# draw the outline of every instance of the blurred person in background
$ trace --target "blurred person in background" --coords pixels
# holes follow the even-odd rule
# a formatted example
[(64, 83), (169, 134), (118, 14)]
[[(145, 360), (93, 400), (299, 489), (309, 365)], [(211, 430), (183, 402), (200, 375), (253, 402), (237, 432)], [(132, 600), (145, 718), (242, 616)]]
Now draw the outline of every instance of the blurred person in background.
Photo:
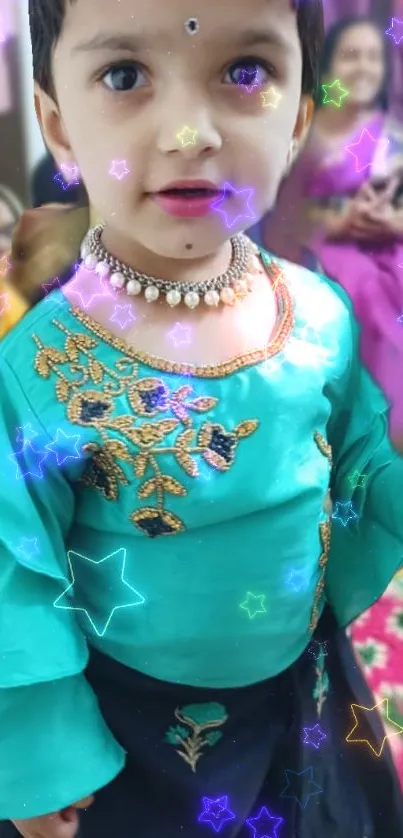
[(402, 415), (401, 374), (403, 362), (403, 128), (388, 113), (387, 85), (389, 80), (386, 38), (373, 21), (361, 18), (341, 20), (328, 32), (323, 53), (320, 99), (307, 144), (291, 174), (284, 183), (273, 216), (269, 219), (263, 232), (263, 245), (284, 257), (305, 264), (307, 252), (311, 252), (321, 270), (343, 286), (352, 300), (358, 320), (363, 327), (362, 359), (389, 398), (395, 416)]

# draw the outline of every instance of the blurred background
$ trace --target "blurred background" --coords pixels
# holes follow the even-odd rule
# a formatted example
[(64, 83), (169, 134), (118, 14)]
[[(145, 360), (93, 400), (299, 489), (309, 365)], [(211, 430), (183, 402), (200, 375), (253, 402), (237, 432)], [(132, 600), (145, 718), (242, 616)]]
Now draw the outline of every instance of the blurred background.
[[(51, 202), (74, 202), (83, 197), (80, 188), (63, 189), (63, 185), (54, 181), (56, 170), (46, 152), (37, 123), (33, 102), (33, 90), (28, 15), (28, 0), (0, 0), (0, 259), (9, 246), (14, 226), (23, 209)], [(327, 30), (347, 17), (364, 16), (378, 26), (378, 48), (372, 31), (365, 30), (365, 47), (362, 33), (358, 33), (358, 45), (367, 53), (365, 61), (373, 62), (372, 76), (379, 91), (375, 65), (387, 66), (386, 93), (376, 112), (371, 114), (371, 140), (391, 136), (390, 149), (403, 173), (403, 0), (324, 0)], [(403, 725), (403, 580), (401, 576), (395, 580), (385, 596), (354, 625), (351, 632), (357, 655), (377, 699), (390, 698), (389, 715), (397, 723)], [(359, 246), (356, 241), (335, 247), (324, 240), (314, 243), (306, 258), (318, 258), (329, 275), (333, 275), (325, 260), (334, 268), (338, 260), (342, 269), (340, 277), (332, 277), (346, 286), (360, 271), (365, 280), (375, 271), (374, 282), (381, 275), (375, 253), (382, 254), (382, 281), (394, 283), (398, 269), (403, 271), (403, 255), (397, 256), (403, 246), (403, 184), (386, 208), (389, 213), (377, 231), (371, 226), (371, 233), (377, 240), (377, 250)], [(339, 206), (346, 196), (361, 188), (364, 178), (356, 178), (364, 170), (350, 166), (350, 170), (339, 170), (336, 166), (334, 179), (323, 184), (318, 179), (318, 192), (309, 196), (317, 199), (320, 214)], [(281, 194), (276, 209), (280, 223), (277, 230), (270, 219), (266, 230), (263, 222), (254, 236), (270, 249), (270, 231), (275, 233), (273, 251), (292, 258), (286, 251), (295, 244), (295, 225), (280, 210)], [(330, 147), (335, 133), (347, 130), (346, 118), (339, 105), (331, 109), (321, 108), (317, 131)], [(349, 53), (358, 52), (356, 29), (354, 35), (343, 33), (350, 39), (348, 48), (339, 41), (332, 48), (332, 61), (339, 67)], [(403, 785), (403, 737), (394, 736), (391, 740)], [(284, 200), (288, 208), (302, 203), (296, 198), (300, 184), (294, 171), (290, 184), (294, 183), (294, 198)], [(364, 99), (372, 95), (359, 80), (354, 94)], [(378, 157), (370, 172), (382, 175), (384, 160)], [(304, 168), (313, 182), (312, 158), (308, 157)], [(397, 219), (392, 234), (388, 228), (392, 211)], [(379, 30), (386, 54), (379, 50)], [(296, 256), (295, 261), (303, 261), (305, 256)], [(341, 187), (341, 174), (347, 185)]]

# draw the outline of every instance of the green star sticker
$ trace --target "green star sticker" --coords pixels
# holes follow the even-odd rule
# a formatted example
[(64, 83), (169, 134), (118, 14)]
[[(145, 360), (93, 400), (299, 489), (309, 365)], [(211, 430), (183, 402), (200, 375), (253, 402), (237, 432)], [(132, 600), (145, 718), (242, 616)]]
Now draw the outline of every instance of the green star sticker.
[(366, 485), (368, 479), (368, 475), (361, 474), (356, 470), (351, 474), (349, 475), (348, 480), (353, 489), (359, 488), (364, 489)]
[(321, 86), (324, 94), (323, 99), (323, 104), (330, 104), (340, 108), (346, 98), (349, 94), (349, 91), (342, 87), (339, 79), (337, 79), (331, 83), (327, 84), (322, 84)]
[(262, 614), (267, 613), (264, 603), (266, 596), (262, 594), (260, 595), (255, 595), (248, 591), (246, 600), (240, 604), (240, 608), (247, 611), (249, 618), (252, 619), (258, 614)]

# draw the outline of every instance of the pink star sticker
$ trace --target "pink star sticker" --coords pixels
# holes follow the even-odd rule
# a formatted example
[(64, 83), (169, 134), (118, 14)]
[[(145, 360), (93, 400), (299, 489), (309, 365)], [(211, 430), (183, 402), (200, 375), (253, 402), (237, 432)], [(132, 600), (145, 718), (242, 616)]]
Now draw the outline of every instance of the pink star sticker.
[(121, 180), (130, 173), (125, 160), (118, 161), (113, 159), (109, 172), (109, 174), (119, 180)]
[(113, 315), (111, 316), (110, 321), (118, 324), (122, 330), (131, 322), (135, 322), (136, 318), (132, 311), (132, 307), (129, 303), (125, 305), (116, 305), (114, 309)]
[[(230, 228), (234, 227), (237, 222), (245, 220), (255, 220), (256, 216), (250, 205), (254, 191), (253, 189), (244, 189), (238, 190), (232, 187), (229, 183), (225, 183), (220, 197), (211, 204), (211, 209), (213, 209), (223, 216), (227, 227)], [(238, 195), (244, 203), (244, 212), (237, 212), (235, 208), (234, 213), (234, 217), (230, 221), (228, 216), (229, 212), (221, 208), (228, 201), (235, 200), (237, 203)]]
[(393, 17), (391, 21), (391, 25), (389, 29), (385, 30), (385, 34), (391, 37), (394, 41), (396, 45), (400, 45), (403, 40), (403, 20)]
[(93, 271), (90, 271), (81, 266), (73, 281), (69, 285), (69, 295), (72, 294), (78, 297), (83, 308), (88, 309), (97, 298), (106, 299), (104, 298), (113, 299), (113, 293), (107, 282), (103, 280), (100, 276)]
[(176, 347), (184, 345), (189, 345), (191, 342), (191, 331), (190, 327), (181, 325), (180, 323), (176, 323), (173, 329), (168, 333), (170, 337), (174, 343)]
[(360, 138), (357, 142), (345, 146), (345, 150), (355, 158), (356, 162), (356, 171), (358, 173), (371, 166), (375, 150), (376, 148), (379, 158), (386, 154), (387, 148), (389, 144), (389, 139), (385, 137), (378, 140), (374, 138), (368, 130), (364, 128), (361, 133)]
[(63, 176), (66, 182), (70, 185), (79, 185), (79, 181), (80, 175), (79, 167), (75, 164), (61, 164), (60, 168)]

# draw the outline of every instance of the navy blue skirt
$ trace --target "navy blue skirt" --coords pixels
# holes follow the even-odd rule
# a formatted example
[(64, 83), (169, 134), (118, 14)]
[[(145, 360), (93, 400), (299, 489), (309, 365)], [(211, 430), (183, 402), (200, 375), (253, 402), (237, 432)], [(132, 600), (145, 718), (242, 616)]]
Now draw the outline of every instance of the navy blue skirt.
[[(93, 650), (87, 672), (107, 724), (128, 754), (126, 767), (114, 781), (96, 793), (94, 804), (81, 814), (79, 838), (199, 838), (219, 833), (227, 838), (403, 838), (403, 798), (382, 724), (376, 711), (354, 710), (351, 704), (370, 709), (376, 704), (352, 653), (350, 642), (327, 610), (311, 644), (299, 660), (282, 674), (255, 685), (236, 689), (201, 689), (163, 682), (138, 673)], [(0, 827), (0, 838), (15, 838), (16, 832), (10, 824)]]

